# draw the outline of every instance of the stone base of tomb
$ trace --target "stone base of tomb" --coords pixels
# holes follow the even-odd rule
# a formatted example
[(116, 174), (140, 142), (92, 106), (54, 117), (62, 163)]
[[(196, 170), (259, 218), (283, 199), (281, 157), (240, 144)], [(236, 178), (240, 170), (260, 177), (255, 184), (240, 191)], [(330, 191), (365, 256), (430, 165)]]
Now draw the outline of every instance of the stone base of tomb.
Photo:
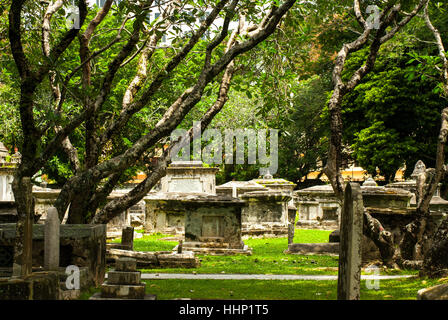
[(0, 300), (59, 300), (59, 285), (60, 287), (58, 272), (35, 272), (24, 278), (0, 278)]
[[(88, 268), (90, 281), (99, 286), (104, 280), (105, 271), (106, 225), (72, 225), (62, 224), (60, 227), (60, 266), (64, 268), (71, 265)], [(7, 224), (0, 224), (0, 229), (3, 230), (3, 235), (0, 239), (0, 267), (12, 268), (13, 262), (13, 251), (15, 239), (16, 224), (11, 223)], [(44, 265), (44, 233), (45, 225), (39, 224), (33, 224), (33, 242), (32, 246), (33, 266), (38, 267)]]
[[(97, 292), (88, 299), (91, 300), (123, 300), (123, 298), (106, 298), (101, 296), (101, 292)], [(149, 294), (145, 294), (143, 298), (141, 299), (134, 299), (126, 298), (126, 300), (156, 300), (156, 295)]]
[(146, 283), (141, 282), (141, 275), (140, 271), (137, 271), (137, 260), (132, 258), (118, 258), (116, 261), (114, 270), (108, 272), (108, 280), (101, 285), (101, 292), (90, 297), (90, 300), (155, 300), (156, 296), (146, 294)]
[(108, 262), (114, 262), (121, 258), (132, 258), (136, 259), (138, 268), (196, 268), (200, 266), (200, 261), (191, 250), (186, 250), (181, 253), (167, 251), (153, 252), (143, 252), (115, 249), (107, 249), (107, 258)]
[[(213, 242), (184, 242), (182, 246), (183, 250), (191, 251), (198, 254), (209, 255), (220, 255), (224, 256), (229, 255), (252, 255), (252, 249), (245, 245), (240, 248), (230, 248), (227, 243)], [(175, 253), (178, 249), (177, 245), (173, 250)]]
[(289, 254), (314, 254), (335, 255), (339, 255), (339, 243), (293, 243), (288, 245), (288, 249), (283, 252)]
[(288, 237), (288, 225), (283, 225), (272, 223), (266, 224), (250, 225), (252, 224), (242, 223), (242, 236), (252, 236), (256, 237), (260, 236), (271, 237)]
[(339, 224), (337, 220), (298, 220), (296, 224), (296, 228), (303, 229), (312, 229), (329, 230), (333, 230), (339, 228)]

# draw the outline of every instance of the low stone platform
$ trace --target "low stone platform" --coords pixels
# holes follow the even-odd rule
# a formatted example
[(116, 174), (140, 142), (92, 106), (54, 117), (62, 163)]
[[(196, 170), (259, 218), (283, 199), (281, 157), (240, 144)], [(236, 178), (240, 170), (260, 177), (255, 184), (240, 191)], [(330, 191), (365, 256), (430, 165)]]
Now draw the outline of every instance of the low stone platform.
[[(101, 297), (101, 292), (97, 292), (88, 299), (91, 300), (122, 300), (122, 298), (107, 298)], [(147, 294), (142, 298), (144, 299), (125, 299), (128, 300), (156, 300), (156, 295)]]
[(290, 254), (314, 254), (335, 255), (339, 255), (339, 243), (293, 243), (288, 246), (288, 249), (283, 253)]
[(137, 266), (141, 268), (196, 268), (200, 266), (199, 260), (191, 250), (187, 250), (180, 253), (167, 251), (153, 252), (143, 252), (115, 249), (107, 249), (107, 261), (116, 261), (121, 258), (136, 258)]
[(58, 272), (36, 272), (24, 278), (0, 278), (0, 300), (59, 300), (59, 285), (60, 287)]
[(270, 225), (262, 226), (250, 226), (252, 227), (246, 226), (243, 222), (242, 231), (242, 236), (245, 237), (255, 236), (255, 237), (259, 236), (276, 237), (286, 237), (288, 234), (288, 227), (283, 225), (279, 226), (271, 225), (275, 223), (271, 223)]
[(329, 230), (333, 230), (339, 228), (339, 225), (337, 220), (320, 220), (322, 221), (314, 220), (298, 220), (296, 224), (296, 228), (305, 229), (310, 229)]
[[(222, 256), (233, 255), (252, 255), (252, 249), (245, 245), (240, 249), (226, 247), (224, 243), (220, 246), (215, 243), (193, 242), (184, 242), (183, 245), (183, 250), (185, 250), (200, 254), (207, 255), (218, 255)], [(175, 253), (178, 249), (177, 245), (173, 250)]]

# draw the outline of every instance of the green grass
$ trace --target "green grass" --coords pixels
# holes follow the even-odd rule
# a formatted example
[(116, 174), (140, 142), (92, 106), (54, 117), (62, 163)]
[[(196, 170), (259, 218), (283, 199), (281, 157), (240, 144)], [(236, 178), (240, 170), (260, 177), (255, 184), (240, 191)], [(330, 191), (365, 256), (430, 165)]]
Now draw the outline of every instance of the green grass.
[[(171, 251), (177, 244), (177, 242), (160, 240), (160, 239), (168, 237), (172, 237), (172, 236), (164, 234), (159, 233), (149, 234), (144, 234), (142, 238), (138, 238), (134, 239), (134, 251)], [(120, 243), (122, 239), (118, 238), (109, 242), (111, 243)]]
[[(338, 259), (337, 257), (318, 255), (303, 256), (301, 255), (287, 255), (282, 252), (288, 248), (287, 238), (256, 238), (244, 240), (245, 244), (253, 249), (253, 256), (247, 256), (240, 255), (230, 256), (215, 256), (197, 255), (201, 262), (201, 267), (192, 269), (177, 268), (161, 269), (142, 269), (142, 272), (179, 273), (219, 273), (258, 274), (337, 274)], [(163, 241), (157, 240), (168, 235), (156, 234), (139, 239), (136, 239), (134, 243), (135, 250), (142, 251), (171, 250), (178, 242)], [(315, 230), (296, 230), (295, 238), (294, 242), (328, 242), (328, 236), (331, 231)]]
[[(214, 299), (223, 300), (227, 299), (244, 300), (337, 300), (337, 281), (313, 281), (247, 280), (151, 280), (146, 282), (146, 292), (157, 296), (157, 300), (167, 300), (179, 298), (202, 299)], [(385, 280), (379, 281), (379, 290), (368, 289), (365, 280), (361, 281), (361, 300), (415, 300), (418, 290), (446, 282), (447, 280), (416, 278)], [(80, 300), (86, 300), (96, 292), (101, 291), (97, 288), (91, 288), (87, 291), (82, 293)]]
[[(334, 256), (322, 255), (291, 255), (282, 253), (287, 249), (287, 238), (256, 238), (244, 240), (247, 245), (253, 249), (253, 256), (247, 256), (240, 255), (230, 256), (214, 256), (198, 255), (202, 265), (198, 268), (141, 269), (142, 272), (151, 273), (190, 273), (194, 272), (203, 274), (216, 273), (259, 274), (292, 274), (315, 275), (337, 275), (338, 258)], [(176, 241), (159, 240), (171, 236), (158, 233), (157, 234), (147, 235), (134, 241), (134, 250), (139, 251), (168, 251), (173, 249), (177, 245)], [(294, 242), (299, 243), (315, 243), (328, 242), (328, 237), (331, 231), (321, 230), (312, 230), (296, 229), (295, 233)], [(387, 270), (380, 273), (384, 274), (415, 274), (416, 271)], [(118, 238), (115, 242), (120, 241)]]
[[(337, 297), (337, 281), (308, 281), (238, 280), (156, 280), (152, 281), (147, 281), (147, 293), (156, 294), (158, 300), (163, 300), (179, 298), (202, 299), (223, 299), (284, 300), (335, 300)], [(411, 300), (416, 299), (417, 291), (423, 288), (438, 284), (437, 280), (411, 278), (409, 279), (381, 280), (379, 290), (366, 289), (366, 281), (361, 281), (361, 300)]]
[(325, 243), (329, 242), (329, 236), (332, 231), (322, 230), (313, 230), (299, 229), (295, 229), (294, 238), (294, 243)]
[[(336, 299), (336, 291), (337, 281), (299, 281), (247, 280), (153, 280), (147, 281), (147, 293), (156, 294), (159, 300), (180, 298), (203, 299), (248, 299), (263, 300), (267, 299), (318, 300)], [(153, 273), (193, 273), (278, 274), (329, 275), (337, 275), (338, 257), (323, 255), (289, 255), (283, 253), (287, 246), (287, 238), (254, 238), (243, 241), (253, 249), (253, 256), (212, 256), (198, 255), (202, 265), (198, 268), (190, 269), (175, 268), (167, 269), (141, 269), (142, 272)], [(393, 300), (398, 299), (415, 299), (419, 289), (438, 284), (437, 280), (421, 279), (415, 277), (409, 279), (381, 280), (379, 290), (367, 290), (365, 281), (362, 280), (361, 299)], [(170, 235), (158, 234), (151, 234), (134, 240), (134, 248), (138, 251), (162, 251), (174, 249), (178, 242), (161, 240)], [(303, 230), (297, 229), (294, 238), (295, 243), (312, 243), (327, 242), (330, 231), (316, 230)], [(380, 274), (416, 274), (416, 271), (402, 270), (382, 270)], [(90, 295), (100, 290), (92, 288), (89, 292), (83, 293), (81, 299), (87, 299)], [(120, 242), (119, 238), (113, 242)]]

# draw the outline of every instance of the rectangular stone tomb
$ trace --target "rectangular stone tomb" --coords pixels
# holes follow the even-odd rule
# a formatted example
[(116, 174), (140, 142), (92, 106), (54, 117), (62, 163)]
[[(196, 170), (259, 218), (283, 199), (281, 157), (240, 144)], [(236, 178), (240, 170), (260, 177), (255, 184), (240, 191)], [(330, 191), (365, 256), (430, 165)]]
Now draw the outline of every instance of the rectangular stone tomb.
[[(80, 268), (87, 267), (89, 271), (89, 281), (91, 284), (100, 285), (104, 280), (106, 264), (106, 225), (68, 225), (64, 224), (60, 226), (60, 252), (59, 267), (66, 267), (70, 265), (74, 265)], [(3, 235), (0, 239), (0, 268), (12, 268), (13, 262), (13, 253), (16, 223), (8, 223), (6, 224), (0, 224), (0, 229), (3, 230)], [(33, 224), (33, 242), (32, 247), (33, 267), (44, 267), (44, 255), (45, 243), (44, 239), (45, 231), (45, 225), (39, 224)]]
[[(183, 250), (206, 254), (215, 255), (247, 254), (251, 254), (251, 250), (242, 242), (241, 221), (241, 213), (244, 202), (240, 200), (233, 198), (214, 196), (203, 197), (200, 196), (181, 201), (186, 208), (185, 227), (185, 240), (183, 244)], [(172, 250), (176, 251), (177, 247)]]
[(288, 232), (288, 203), (292, 198), (289, 194), (274, 191), (256, 191), (243, 194), (241, 197), (246, 202), (246, 206), (242, 209), (242, 235), (264, 235), (287, 236)]

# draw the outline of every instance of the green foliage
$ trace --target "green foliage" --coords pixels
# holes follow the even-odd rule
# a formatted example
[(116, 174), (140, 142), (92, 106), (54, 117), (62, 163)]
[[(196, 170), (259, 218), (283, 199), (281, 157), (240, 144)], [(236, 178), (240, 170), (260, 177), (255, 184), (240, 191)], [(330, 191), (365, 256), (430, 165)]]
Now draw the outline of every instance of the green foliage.
[[(421, 159), (430, 167), (434, 166), (434, 159), (440, 122), (440, 112), (446, 104), (446, 100), (441, 97), (438, 90), (440, 83), (434, 75), (434, 65), (438, 60), (434, 55), (417, 53), (422, 52), (421, 44), (406, 34), (402, 34), (381, 50), (373, 71), (364, 78), (361, 84), (345, 97), (343, 105), (344, 139), (352, 146), (354, 160), (371, 174), (375, 176), (378, 170), (389, 181), (393, 179), (396, 171), (406, 164), (406, 175), (409, 176), (417, 160)], [(347, 63), (345, 77), (359, 67), (365, 58), (367, 51), (363, 50), (351, 56)], [(432, 50), (434, 54), (436, 47), (424, 50)]]

